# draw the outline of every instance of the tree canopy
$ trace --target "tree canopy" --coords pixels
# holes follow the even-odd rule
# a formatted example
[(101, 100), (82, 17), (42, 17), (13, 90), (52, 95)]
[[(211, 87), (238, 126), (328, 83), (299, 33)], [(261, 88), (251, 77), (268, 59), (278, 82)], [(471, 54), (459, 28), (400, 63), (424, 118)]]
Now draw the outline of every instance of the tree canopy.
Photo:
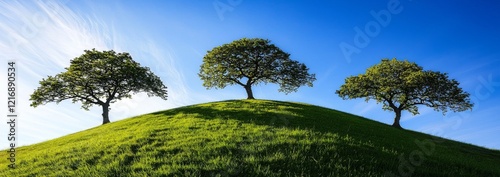
[(312, 87), (312, 82), (316, 80), (314, 74), (309, 74), (306, 65), (290, 59), (290, 54), (286, 53), (266, 39), (254, 38), (251, 39), (243, 38), (221, 46), (215, 47), (204, 56), (200, 71), (198, 76), (204, 81), (203, 86), (210, 88), (225, 88), (226, 86), (236, 84), (244, 87), (247, 93), (248, 99), (254, 99), (252, 90), (252, 86), (261, 83), (272, 83), (279, 84), (280, 87), (278, 91), (288, 93), (297, 91), (298, 87), (305, 85)]
[(418, 109), (418, 105), (424, 105), (432, 108), (436, 111), (442, 111), (444, 115), (448, 110), (456, 112), (472, 109), (473, 105), (470, 100), (469, 93), (463, 91), (459, 86), (459, 82), (453, 79), (449, 79), (447, 73), (443, 73), (436, 71), (423, 70), (423, 68), (412, 62), (405, 60), (403, 61), (395, 59), (384, 59), (378, 64), (367, 69), (365, 74), (360, 74), (357, 76), (352, 76), (345, 79), (345, 83), (335, 93), (344, 99), (365, 98), (367, 102), (371, 99), (383, 104), (383, 109), (386, 110), (394, 111), (396, 115), (393, 125), (395, 127), (401, 128), (399, 121), (403, 110), (408, 111), (414, 115), (419, 114)]
[(40, 81), (40, 85), (31, 96), (30, 101), (32, 101), (31, 106), (36, 107), (50, 102), (54, 102), (58, 103), (64, 100), (70, 99), (73, 103), (78, 102), (82, 102), (82, 108), (86, 110), (93, 105), (100, 105), (103, 109), (103, 124), (109, 123), (109, 105), (124, 98), (131, 98), (132, 94), (140, 92), (147, 92), (148, 96), (157, 96), (165, 100), (167, 99), (167, 88), (162, 82), (159, 77), (152, 73), (148, 67), (141, 67), (139, 63), (135, 62), (128, 53), (117, 53), (113, 50), (107, 51), (98, 51), (93, 49), (91, 50), (85, 50), (84, 54), (71, 60), (70, 65), (65, 71), (54, 76), (50, 76)]

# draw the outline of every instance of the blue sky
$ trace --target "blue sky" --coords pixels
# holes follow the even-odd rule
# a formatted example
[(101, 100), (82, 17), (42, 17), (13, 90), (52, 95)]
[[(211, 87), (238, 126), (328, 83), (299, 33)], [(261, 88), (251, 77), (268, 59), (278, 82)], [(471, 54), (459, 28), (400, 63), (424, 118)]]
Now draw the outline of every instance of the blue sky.
[[(120, 52), (129, 52), (135, 60), (148, 67), (161, 78), (168, 87), (169, 97), (167, 101), (137, 93), (132, 99), (119, 101), (111, 106), (110, 118), (112, 122), (136, 115), (187, 105), (221, 100), (246, 98), (245, 91), (237, 85), (221, 90), (206, 90), (197, 75), (204, 53), (214, 47), (245, 37), (267, 38), (283, 50), (291, 54), (291, 58), (306, 64), (317, 78), (313, 88), (301, 87), (298, 92), (287, 95), (277, 92), (278, 86), (271, 84), (254, 87), (254, 93), (256, 98), (310, 103), (358, 115), (387, 124), (392, 124), (394, 113), (382, 110), (382, 105), (360, 99), (354, 100), (342, 100), (335, 93), (347, 76), (360, 74), (383, 58), (409, 59), (427, 69), (447, 72), (451, 78), (458, 80), (464, 90), (470, 93), (475, 106), (472, 111), (443, 114), (421, 106), (420, 115), (414, 116), (407, 112), (403, 113), (402, 126), (408, 129), (440, 136), (489, 148), (500, 149), (500, 119), (499, 115), (500, 105), (500, 33), (500, 14), (498, 10), (500, 3), (491, 1), (444, 1), (434, 2), (413, 0), (349, 1), (272, 1), (224, 0), (187, 2), (183, 1), (44, 1), (14, 1), (0, 2), (0, 57), (5, 65), (0, 71), (6, 73), (6, 60), (14, 59), (18, 62), (19, 144), (26, 145), (40, 142), (98, 126), (102, 123), (101, 107), (94, 107), (89, 111), (80, 110), (80, 105), (65, 101), (58, 104), (53, 103), (35, 108), (29, 107), (29, 96), (38, 86), (38, 80), (62, 72), (71, 59), (82, 54), (84, 49), (113, 50)], [(0, 141), (0, 149), (8, 146), (7, 141)], [(345, 52), (341, 46), (350, 46), (351, 53)], [(2, 125), (0, 132), (7, 132), (7, 125)], [(6, 109), (2, 109), (0, 115), (7, 115)], [(0, 102), (0, 106), (6, 107), (6, 102)], [(5, 84), (5, 76), (0, 81)]]

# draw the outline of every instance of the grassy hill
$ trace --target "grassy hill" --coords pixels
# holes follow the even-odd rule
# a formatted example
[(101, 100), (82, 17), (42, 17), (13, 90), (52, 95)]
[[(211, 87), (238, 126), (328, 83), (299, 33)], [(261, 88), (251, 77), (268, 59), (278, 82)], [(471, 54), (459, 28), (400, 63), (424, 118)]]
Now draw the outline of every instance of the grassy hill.
[[(0, 169), (0, 176), (194, 176), (385, 176), (500, 176), (500, 151), (488, 149), (443, 139), (420, 133), (396, 129), (384, 124), (346, 113), (306, 104), (259, 100), (231, 100), (183, 107), (139, 116), (115, 122), (41, 143), (23, 147), (17, 149), (17, 168), (13, 170), (7, 168), (7, 160), (1, 160)], [(7, 159), (8, 153), (0, 153), (0, 159)]]

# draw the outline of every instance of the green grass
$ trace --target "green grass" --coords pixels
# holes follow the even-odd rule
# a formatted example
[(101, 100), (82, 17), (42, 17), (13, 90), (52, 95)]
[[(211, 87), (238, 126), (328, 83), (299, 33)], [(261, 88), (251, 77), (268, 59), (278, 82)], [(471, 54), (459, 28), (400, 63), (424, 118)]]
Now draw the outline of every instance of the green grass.
[[(231, 100), (183, 107), (129, 118), (41, 143), (23, 147), (17, 149), (17, 169), (8, 169), (6, 160), (1, 160), (0, 169), (0, 176), (162, 176), (383, 176), (391, 173), (395, 176), (500, 176), (500, 151), (487, 149), (411, 131), (395, 129), (387, 125), (349, 114), (308, 104), (258, 100)], [(6, 159), (8, 155), (5, 150), (0, 155), (0, 159)], [(415, 141), (424, 142), (423, 146)]]

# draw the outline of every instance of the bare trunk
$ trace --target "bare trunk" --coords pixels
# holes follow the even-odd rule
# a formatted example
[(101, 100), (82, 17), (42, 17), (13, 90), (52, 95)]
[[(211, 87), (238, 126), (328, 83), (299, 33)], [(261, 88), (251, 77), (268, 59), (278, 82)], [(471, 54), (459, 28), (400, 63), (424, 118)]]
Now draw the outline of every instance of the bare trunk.
[(102, 105), (103, 111), (102, 115), (103, 119), (103, 125), (110, 122), (109, 117), (109, 104), (106, 103)]
[(400, 126), (400, 122), (401, 114), (402, 110), (398, 109), (393, 110), (395, 111), (396, 117), (395, 115), (394, 123), (391, 125), (394, 127), (402, 129), (401, 124)]
[(253, 96), (253, 91), (252, 93), (251, 85), (246, 85), (248, 86), (244, 86), (244, 87), (246, 91), (248, 96), (247, 99), (255, 99)]

